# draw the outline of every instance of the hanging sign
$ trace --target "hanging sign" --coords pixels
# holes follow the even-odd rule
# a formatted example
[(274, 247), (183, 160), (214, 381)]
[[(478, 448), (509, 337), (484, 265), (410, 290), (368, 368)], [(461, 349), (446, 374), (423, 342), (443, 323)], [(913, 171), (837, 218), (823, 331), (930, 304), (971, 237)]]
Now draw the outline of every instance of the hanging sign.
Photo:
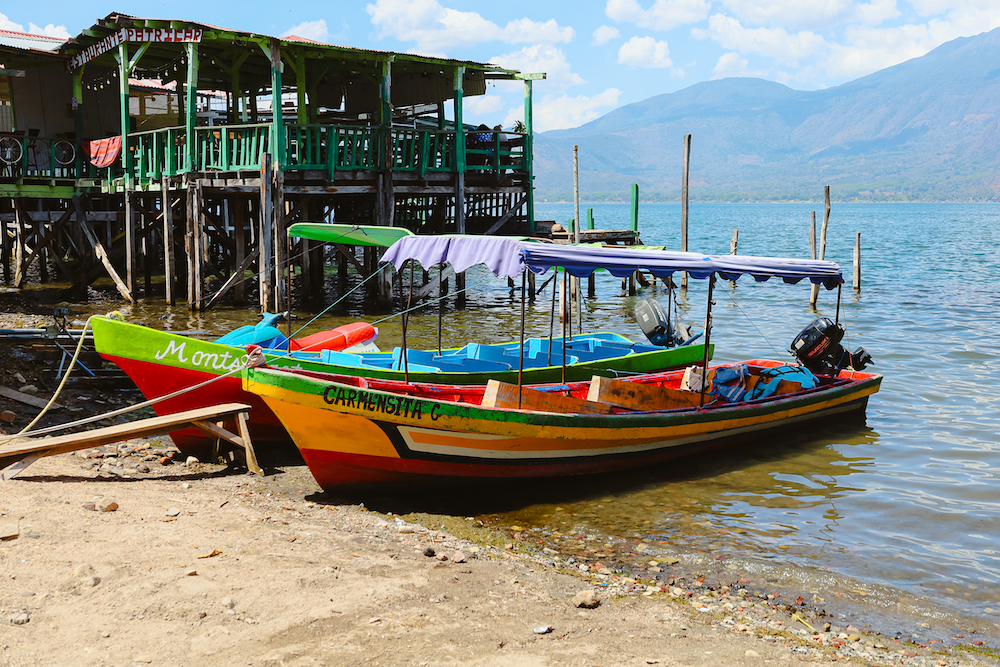
[(203, 30), (199, 29), (150, 29), (124, 28), (92, 45), (73, 57), (69, 62), (68, 69), (72, 71), (115, 48), (125, 42), (145, 42), (168, 43), (201, 42)]

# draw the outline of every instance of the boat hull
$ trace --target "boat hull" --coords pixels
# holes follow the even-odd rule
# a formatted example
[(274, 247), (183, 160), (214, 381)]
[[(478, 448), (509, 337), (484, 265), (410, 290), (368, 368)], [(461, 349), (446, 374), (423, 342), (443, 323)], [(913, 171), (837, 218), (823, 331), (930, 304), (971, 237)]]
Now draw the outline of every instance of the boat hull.
[(622, 414), (564, 414), (484, 407), (470, 404), (401, 395), (379, 389), (344, 386), (324, 379), (272, 369), (251, 369), (245, 374), (244, 387), (262, 398), (287, 428), (318, 483), (328, 491), (344, 485), (405, 481), (428, 482), (442, 479), (552, 477), (607, 472), (649, 465), (698, 450), (761, 437), (765, 432), (811, 420), (865, 411), (868, 397), (877, 390), (882, 377), (869, 373), (840, 385), (741, 404)]
[[(158, 415), (214, 405), (224, 402), (243, 402), (251, 405), (248, 422), (252, 439), (257, 443), (276, 442), (289, 444), (290, 438), (281, 423), (264, 401), (244, 391), (238, 373), (247, 358), (238, 348), (178, 335), (111, 319), (95, 317), (92, 322), (96, 350), (101, 356), (119, 366), (134, 382), (148, 401), (213, 380), (210, 384), (152, 406)], [(566, 366), (567, 381), (587, 379), (595, 375), (644, 373), (688, 365), (700, 360), (704, 353), (704, 345), (692, 345)], [(344, 366), (295, 357), (268, 355), (268, 363), (275, 367), (401, 381), (405, 377), (402, 371)], [(484, 385), (492, 379), (516, 383), (518, 374), (516, 370), (498, 372), (442, 373), (410, 372), (410, 382), (432, 382), (440, 384)], [(196, 428), (171, 433), (172, 440), (183, 453), (202, 457), (211, 451), (215, 442)], [(524, 383), (560, 382), (563, 368), (557, 366), (524, 370)]]

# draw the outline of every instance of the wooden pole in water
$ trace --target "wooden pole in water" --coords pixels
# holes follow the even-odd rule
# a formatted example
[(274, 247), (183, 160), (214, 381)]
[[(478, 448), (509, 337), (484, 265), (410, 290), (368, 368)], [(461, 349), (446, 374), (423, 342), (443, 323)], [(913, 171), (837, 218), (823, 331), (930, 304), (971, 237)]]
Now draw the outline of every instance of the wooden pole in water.
[[(821, 230), (820, 239), (819, 254), (818, 259), (824, 261), (825, 257), (826, 244), (828, 227), (831, 211), (830, 186), (825, 186), (825, 205), (824, 216)], [(818, 300), (819, 290), (819, 285), (814, 284), (812, 287), (810, 305), (815, 306)]]
[[(689, 172), (690, 162), (691, 134), (684, 135), (683, 146), (683, 168), (681, 190), (681, 252), (688, 252), (688, 230), (689, 208)], [(681, 287), (686, 290), (688, 286), (688, 272), (682, 272), (681, 277)]]
[(810, 258), (814, 260), (817, 258), (816, 235), (816, 211), (811, 211), (811, 223), (809, 235), (810, 253)]
[(861, 289), (861, 234), (859, 231), (856, 236), (853, 259), (854, 257), (853, 276), (853, 289), (858, 293)]
[[(737, 255), (738, 246), (739, 232), (738, 228), (733, 230), (733, 234), (731, 242), (731, 255)], [(734, 288), (736, 284), (736, 281), (732, 280), (731, 279), (730, 284)]]

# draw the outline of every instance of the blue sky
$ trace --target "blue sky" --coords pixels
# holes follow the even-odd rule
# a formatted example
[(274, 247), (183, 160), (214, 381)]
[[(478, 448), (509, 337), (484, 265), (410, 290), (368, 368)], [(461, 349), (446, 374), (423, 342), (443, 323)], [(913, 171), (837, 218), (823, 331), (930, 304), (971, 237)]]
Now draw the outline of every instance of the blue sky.
[[(295, 34), (335, 44), (490, 62), (527, 72), (546, 72), (549, 78), (535, 85), (535, 126), (538, 131), (574, 127), (598, 117), (619, 106), (683, 88), (702, 81), (731, 76), (756, 76), (806, 90), (835, 86), (923, 54), (954, 38), (974, 35), (1000, 26), (999, 0), (670, 0), (509, 0), (497, 2), (441, 0), (295, 1), (282, 4), (253, 0), (236, 3), (205, 3), (192, 0), (70, 3), (37, 0), (5, 6), (0, 13), (0, 28), (64, 36), (77, 34), (114, 10), (143, 17), (189, 19), (231, 28), (273, 35)], [(468, 99), (465, 116), (470, 120), (508, 127), (523, 116), (523, 87), (502, 81), (489, 89), (487, 95)]]

